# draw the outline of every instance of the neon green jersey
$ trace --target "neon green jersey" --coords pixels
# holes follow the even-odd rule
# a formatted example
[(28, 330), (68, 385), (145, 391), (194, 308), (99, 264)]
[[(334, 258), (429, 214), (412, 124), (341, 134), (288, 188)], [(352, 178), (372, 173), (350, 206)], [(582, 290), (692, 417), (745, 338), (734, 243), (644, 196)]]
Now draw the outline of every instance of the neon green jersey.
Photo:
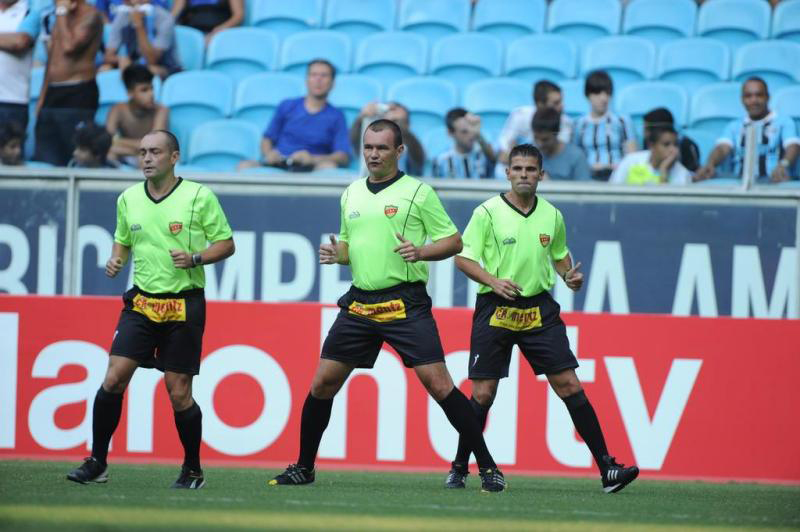
[(210, 242), (232, 238), (232, 231), (216, 197), (206, 186), (179, 178), (178, 183), (168, 195), (158, 200), (152, 199), (146, 189), (146, 181), (130, 187), (119, 196), (117, 202), (117, 224), (114, 238), (116, 242), (130, 248), (133, 254), (134, 284), (144, 291), (154, 293), (172, 293), (195, 288), (203, 288), (205, 284), (204, 268), (178, 269), (173, 265), (169, 250), (176, 249), (194, 253), (204, 250)]
[(457, 233), (457, 229), (447, 214), (432, 187), (410, 176), (403, 175), (395, 182), (375, 194), (368, 189), (366, 178), (353, 182), (341, 196), (341, 217), (340, 240), (348, 244), (354, 286), (363, 290), (377, 290), (393, 286), (403, 282), (428, 281), (428, 266), (426, 262), (406, 263), (399, 254), (392, 250), (401, 243), (395, 233), (401, 234), (416, 246), (423, 246), (429, 237), (435, 241)]
[[(537, 195), (534, 209), (527, 215), (523, 214), (501, 194), (486, 201), (475, 209), (463, 236), (463, 250), (459, 255), (482, 264), (487, 271), (499, 279), (510, 279), (522, 287), (522, 296), (532, 296), (552, 288), (555, 281), (555, 274), (552, 260), (562, 260), (569, 252), (566, 243), (566, 234), (562, 213), (550, 203)], [(480, 285), (479, 293), (491, 292), (490, 286)]]

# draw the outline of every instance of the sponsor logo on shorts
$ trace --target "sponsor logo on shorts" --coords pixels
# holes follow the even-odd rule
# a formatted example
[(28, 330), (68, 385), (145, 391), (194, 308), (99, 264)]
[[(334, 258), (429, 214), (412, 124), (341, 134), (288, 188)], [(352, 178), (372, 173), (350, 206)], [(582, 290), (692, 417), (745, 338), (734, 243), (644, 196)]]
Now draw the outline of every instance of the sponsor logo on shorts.
[(141, 225), (139, 224), (132, 224), (130, 228), (131, 232), (133, 232), (141, 230)]
[(512, 245), (516, 243), (517, 242), (515, 238), (513, 237), (509, 237), (503, 240), (503, 242), (504, 245)]
[(514, 331), (521, 331), (528, 330), (542, 326), (540, 310), (539, 306), (523, 309), (511, 307), (498, 306), (495, 311), (490, 320), (490, 325), (492, 326), (505, 328)]
[(174, 221), (169, 223), (169, 228), (170, 232), (174, 235), (176, 235), (181, 232), (183, 226), (182, 222), (181, 222)]
[(374, 304), (369, 304), (353, 301), (348, 308), (350, 313), (359, 316), (364, 317), (377, 322), (388, 322), (406, 318), (406, 311), (404, 303), (402, 299), (396, 299), (388, 301)]
[(540, 242), (543, 247), (547, 247), (551, 240), (550, 235), (546, 234), (539, 234), (539, 236)]
[(349, 214), (349, 219), (354, 219), (360, 217), (360, 215), (359, 211), (354, 211)]
[(398, 211), (398, 207), (394, 205), (386, 205), (384, 208), (384, 212), (387, 217), (390, 218), (394, 217)]
[(161, 323), (164, 322), (186, 322), (186, 306), (185, 299), (181, 298), (153, 298), (145, 296), (141, 294), (137, 294), (133, 299), (133, 310), (143, 315), (153, 322)]

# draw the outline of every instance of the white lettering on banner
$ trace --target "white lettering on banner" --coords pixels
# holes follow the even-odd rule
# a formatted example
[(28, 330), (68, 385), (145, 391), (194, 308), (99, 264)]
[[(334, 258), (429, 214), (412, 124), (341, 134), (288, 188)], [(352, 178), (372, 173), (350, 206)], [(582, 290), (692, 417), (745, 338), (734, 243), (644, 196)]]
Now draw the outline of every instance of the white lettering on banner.
[(94, 225), (83, 225), (78, 230), (76, 256), (76, 267), (77, 271), (75, 293), (82, 294), (83, 267), (84, 249), (91, 246), (95, 248), (96, 258), (96, 268), (104, 270), (108, 257), (110, 257), (113, 245), (113, 236), (107, 230), (100, 226)]
[(0, 292), (4, 291), (14, 295), (23, 294), (27, 294), (28, 290), (22, 279), (28, 269), (30, 258), (30, 248), (29, 243), (25, 234), (22, 230), (14, 226), (6, 224), (0, 224), (0, 245), (6, 245), (10, 251), (10, 258), (9, 263), (4, 270), (0, 270)]
[(17, 313), (3, 312), (0, 315), (0, 406), (0, 449), (14, 449), (16, 444), (17, 382), (18, 362), (19, 315)]
[(136, 371), (127, 389), (127, 451), (132, 452), (153, 452), (154, 411), (154, 403), (156, 387), (163, 381), (163, 374), (158, 371)]
[[(255, 297), (255, 282), (256, 233), (251, 231), (234, 231), (233, 235), (236, 251), (233, 256), (215, 265), (208, 265), (204, 266), (206, 282), (205, 291), (207, 300), (246, 301), (253, 301)], [(222, 269), (221, 280), (217, 281), (216, 269)]]
[(702, 363), (699, 359), (674, 359), (652, 419), (650, 419), (633, 358), (629, 357), (604, 357), (614, 394), (616, 398), (637, 464), (643, 469), (659, 470), (662, 466), (689, 398)]
[(698, 316), (717, 317), (718, 315), (715, 285), (713, 272), (708, 244), (685, 244), (683, 251), (673, 305), (672, 314), (679, 316), (687, 316), (691, 315), (693, 299), (696, 293), (697, 299)]
[(57, 239), (58, 225), (43, 225), (39, 227), (38, 238), (37, 277), (37, 294), (42, 295), (56, 295)]
[[(519, 350), (515, 347), (511, 357), (508, 378), (502, 379), (493, 405), (488, 417), (484, 435), (486, 443), (497, 463), (514, 466), (516, 458), (519, 379)], [(456, 454), (458, 443), (458, 434), (448, 420), (441, 407), (433, 398), (428, 396), (428, 434), (433, 449), (444, 460), (451, 461)], [(468, 377), (469, 351), (461, 350), (446, 355), (446, 364), (456, 386), (460, 386)], [(470, 456), (471, 463), (475, 463), (474, 456)]]
[(428, 290), (431, 296), (433, 306), (443, 308), (453, 306), (454, 261), (453, 257), (441, 261), (429, 262), (430, 273), (428, 286)]
[[(342, 266), (337, 264), (331, 265), (319, 264), (319, 303), (336, 303), (341, 295), (345, 293), (349, 288), (351, 282), (348, 280), (341, 280), (341, 274)], [(321, 235), (320, 243), (330, 243), (329, 234), (327, 233)]]
[[(56, 378), (63, 367), (71, 365), (79, 365), (86, 368), (87, 376), (83, 381), (51, 386), (38, 393), (31, 403), (28, 415), (28, 423), (31, 436), (43, 448), (53, 450), (69, 449), (84, 443), (91, 444), (92, 410), (93, 400), (105, 373), (109, 357), (104, 349), (92, 343), (75, 340), (66, 340), (50, 344), (39, 353), (34, 362), (31, 376), (35, 378)], [(55, 413), (61, 406), (82, 402), (86, 405), (84, 419), (76, 426), (69, 429), (60, 429), (55, 422)]]
[(602, 312), (606, 293), (608, 293), (609, 311), (616, 314), (629, 314), (629, 305), (623, 259), (620, 242), (616, 241), (598, 241), (595, 246), (591, 267), (591, 271), (588, 276), (588, 286), (583, 311), (588, 312)]
[(800, 316), (797, 304), (800, 280), (795, 275), (795, 261), (798, 260), (795, 248), (782, 248), (777, 268), (771, 298), (768, 306), (765, 284), (758, 247), (754, 246), (734, 246), (733, 253), (732, 298), (731, 315), (735, 317), (749, 317), (752, 305), (752, 316), (759, 318), (780, 318), (785, 317), (795, 319)]
[[(305, 299), (310, 293), (313, 288), (317, 261), (315, 252), (309, 240), (300, 234), (283, 232), (263, 232), (263, 239), (261, 300), (273, 302), (284, 301), (297, 301)], [(293, 280), (282, 282), (282, 258), (285, 253), (293, 256), (295, 264), (295, 274)]]
[[(203, 441), (219, 452), (234, 456), (243, 456), (257, 453), (272, 444), (284, 429), (289, 418), (291, 407), (291, 391), (287, 376), (279, 364), (271, 355), (255, 347), (244, 345), (230, 345), (212, 352), (202, 362), (200, 375), (195, 379), (194, 396), (204, 413), (204, 424)], [(219, 418), (215, 410), (213, 400), (215, 390), (220, 381), (230, 375), (241, 373), (254, 379), (260, 386), (264, 395), (264, 407), (258, 418), (247, 427), (232, 427)]]

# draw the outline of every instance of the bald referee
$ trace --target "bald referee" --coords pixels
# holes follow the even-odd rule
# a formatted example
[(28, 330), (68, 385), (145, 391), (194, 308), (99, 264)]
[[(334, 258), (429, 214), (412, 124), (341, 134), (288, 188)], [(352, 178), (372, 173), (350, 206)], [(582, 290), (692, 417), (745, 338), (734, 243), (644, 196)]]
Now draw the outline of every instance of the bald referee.
[[(446, 259), (462, 249), (461, 237), (431, 186), (398, 171), (397, 162), (404, 150), (401, 130), (394, 122), (383, 119), (371, 122), (363, 136), (363, 153), (370, 177), (356, 181), (347, 188), (341, 198), (340, 241), (331, 235), (331, 243), (320, 246), (320, 262), (324, 264), (350, 264), (353, 277), (352, 288), (337, 302), (341, 310), (322, 347), (321, 358), (302, 412), (299, 459), (267, 484), (272, 485), (299, 485), (315, 481), (315, 460), (321, 438), (330, 418), (333, 399), (355, 367), (372, 368), (384, 341), (392, 346), (442, 408), (467, 448), (474, 452), (479, 466), (483, 491), (496, 492), (505, 489), (505, 480), (488, 451), (480, 427), (467, 399), (454, 384), (444, 362), (444, 355), (426, 287), (428, 268), (426, 262)], [(426, 245), (429, 236), (433, 242)]]
[(175, 176), (174, 169), (180, 157), (178, 142), (173, 134), (162, 129), (148, 133), (141, 139), (139, 154), (141, 166), (146, 180), (125, 190), (117, 199), (117, 223), (111, 257), (106, 264), (106, 275), (115, 278), (133, 253), (135, 285), (123, 295), (123, 307), (112, 342), (107, 373), (94, 401), (92, 455), (67, 475), (68, 479), (82, 484), (107, 482), (107, 458), (109, 443), (120, 419), (124, 391), (138, 367), (156, 368), (164, 372), (165, 382), (173, 408), (175, 424), (185, 453), (183, 465), (173, 488), (198, 489), (205, 484), (199, 456), (202, 430), (202, 414), (192, 395), (192, 380), (199, 372), (202, 338), (205, 325), (204, 273), (202, 265), (220, 261), (234, 254), (232, 231), (216, 197), (207, 187)]

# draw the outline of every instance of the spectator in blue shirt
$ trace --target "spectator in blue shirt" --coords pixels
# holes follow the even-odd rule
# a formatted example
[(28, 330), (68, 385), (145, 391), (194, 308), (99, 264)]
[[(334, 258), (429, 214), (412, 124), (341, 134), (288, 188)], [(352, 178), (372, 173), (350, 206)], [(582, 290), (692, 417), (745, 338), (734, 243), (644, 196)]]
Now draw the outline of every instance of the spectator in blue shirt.
[[(264, 133), (261, 144), (262, 164), (286, 168), (295, 171), (309, 171), (347, 165), (352, 155), (345, 118), (343, 112), (329, 104), (327, 99), (333, 85), (336, 72), (334, 66), (326, 60), (316, 59), (308, 64), (306, 79), (307, 96), (281, 101), (268, 127)], [(257, 166), (258, 161), (244, 161), (238, 166), (242, 168)]]

